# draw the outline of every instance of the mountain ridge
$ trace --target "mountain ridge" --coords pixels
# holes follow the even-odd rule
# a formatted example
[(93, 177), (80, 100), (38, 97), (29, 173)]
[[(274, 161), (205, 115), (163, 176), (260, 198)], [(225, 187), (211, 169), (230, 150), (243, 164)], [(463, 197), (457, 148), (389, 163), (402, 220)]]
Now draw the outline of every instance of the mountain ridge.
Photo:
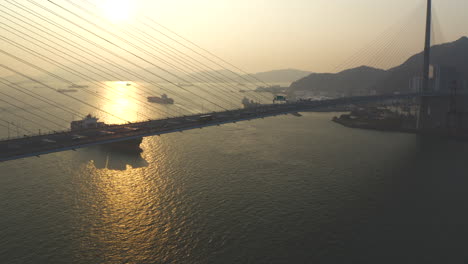
[[(314, 92), (331, 95), (331, 96), (369, 94), (373, 93), (384, 94), (409, 91), (409, 82), (413, 78), (421, 75), (423, 60), (423, 51), (410, 57), (402, 64), (393, 68), (386, 70), (379, 69), (367, 66), (362, 66), (350, 69), (337, 73), (330, 73), (312, 74), (291, 84), (290, 89), (290, 93), (301, 91)], [(464, 36), (457, 40), (433, 46), (431, 54), (431, 64), (439, 66), (456, 68), (457, 71), (464, 80), (468, 80), (468, 37)]]

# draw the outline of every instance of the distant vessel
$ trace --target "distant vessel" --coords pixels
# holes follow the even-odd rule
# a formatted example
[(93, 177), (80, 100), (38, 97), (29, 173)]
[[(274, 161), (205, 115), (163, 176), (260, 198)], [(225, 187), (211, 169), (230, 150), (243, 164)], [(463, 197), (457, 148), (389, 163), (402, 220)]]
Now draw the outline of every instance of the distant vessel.
[(72, 121), (71, 124), (71, 130), (74, 131), (87, 129), (96, 128), (102, 128), (108, 126), (103, 122), (98, 122), (99, 118), (96, 117), (91, 115), (92, 114), (88, 114), (84, 119), (76, 121)]
[[(102, 128), (102, 130), (96, 132), (95, 136), (97, 137), (106, 135), (111, 137), (113, 135), (117, 132), (130, 132), (138, 130), (138, 128), (125, 127), (109, 130), (105, 130), (110, 126), (103, 122), (99, 122), (99, 118), (88, 114), (84, 119), (76, 121), (71, 121), (71, 132), (77, 132), (82, 131), (88, 129), (97, 129)], [(105, 144), (103, 146), (114, 150), (125, 151), (138, 152), (142, 152), (142, 149), (139, 147), (143, 139), (144, 138), (135, 138), (133, 139)], [(71, 138), (74, 140), (80, 140), (88, 138), (88, 137), (81, 135), (76, 134)]]
[(67, 93), (72, 92), (76, 92), (79, 90), (73, 89), (57, 89), (56, 91), (60, 93)]
[(90, 86), (86, 85), (81, 85), (73, 84), (69, 86), (68, 87), (68, 88), (73, 89), (87, 88)]
[(131, 86), (132, 84), (127, 82), (126, 85), (127, 86)]
[(165, 94), (164, 95), (163, 93), (161, 97), (153, 96), (147, 97), (148, 101), (149, 102), (161, 104), (174, 104), (174, 99), (170, 98)]

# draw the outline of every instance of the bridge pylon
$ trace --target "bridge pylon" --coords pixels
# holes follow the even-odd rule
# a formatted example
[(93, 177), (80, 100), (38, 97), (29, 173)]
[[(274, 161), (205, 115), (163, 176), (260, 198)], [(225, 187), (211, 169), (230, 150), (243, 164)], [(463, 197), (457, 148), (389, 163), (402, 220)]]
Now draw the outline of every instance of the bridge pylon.
[(424, 57), (423, 70), (423, 82), (421, 91), (419, 116), (417, 125), (418, 129), (424, 131), (428, 129), (430, 125), (431, 111), (428, 98), (423, 95), (430, 92), (429, 78), (430, 80), (430, 68), (431, 46), (431, 39), (432, 17), (432, 0), (427, 0), (426, 30), (425, 33)]

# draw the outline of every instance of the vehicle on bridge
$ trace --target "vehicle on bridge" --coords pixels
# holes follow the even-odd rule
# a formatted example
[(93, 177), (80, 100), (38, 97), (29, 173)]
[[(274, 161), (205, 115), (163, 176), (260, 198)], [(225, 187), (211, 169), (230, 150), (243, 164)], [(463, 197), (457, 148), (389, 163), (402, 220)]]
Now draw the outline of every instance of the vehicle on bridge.
[(213, 120), (214, 118), (214, 116), (212, 115), (203, 115), (201, 116), (200, 116), (198, 121), (201, 122), (209, 122)]
[(81, 140), (87, 138), (86, 136), (75, 134), (76, 135), (72, 135), (72, 140), (76, 141)]
[(116, 133), (113, 131), (102, 130), (102, 131), (97, 132), (100, 134), (98, 135), (113, 135)]
[(57, 143), (57, 141), (45, 138), (46, 139), (42, 139), (41, 142), (45, 144), (53, 144)]

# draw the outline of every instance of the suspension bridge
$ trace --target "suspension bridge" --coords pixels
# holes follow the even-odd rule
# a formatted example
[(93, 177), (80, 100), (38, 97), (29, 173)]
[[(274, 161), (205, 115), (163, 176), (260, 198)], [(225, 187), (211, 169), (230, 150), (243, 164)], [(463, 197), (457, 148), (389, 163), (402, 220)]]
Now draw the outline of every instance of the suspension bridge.
[[(97, 145), (128, 141), (145, 137), (286, 114), (292, 114), (327, 107), (402, 99), (412, 99), (432, 95), (428, 89), (423, 89), (424, 94), (416, 93), (349, 97), (315, 101), (311, 100), (274, 104), (272, 95), (255, 92), (252, 87), (267, 84), (148, 17), (138, 17), (138, 26), (129, 25), (121, 26), (110, 23), (98, 14), (98, 8), (93, 2), (86, 0), (66, 1), (5, 0), (0, 3), (1, 57), (0, 69), (4, 74), (0, 76), (0, 101), (1, 107), (0, 126), (8, 130), (8, 137), (0, 142), (0, 161), (11, 160)], [(83, 117), (91, 113), (106, 121), (106, 125), (70, 130), (70, 116)], [(161, 96), (166, 94), (175, 99), (175, 105), (162, 105), (148, 102), (148, 96)], [(430, 53), (430, 34), (426, 40), (426, 59), (423, 69), (426, 77)], [(247, 96), (252, 102), (252, 106), (242, 108), (240, 103)], [(102, 80), (120, 80), (124, 82), (117, 86)], [(12, 127), (16, 127), (16, 138), (9, 135)], [(428, 18), (430, 18), (431, 0), (428, 4)], [(57, 85), (69, 87), (70, 89), (58, 89)], [(239, 83), (242, 83), (243, 93), (239, 92)], [(137, 80), (136, 83), (124, 80)], [(432, 22), (428, 19), (429, 29)], [(18, 125), (20, 119), (23, 126)]]

